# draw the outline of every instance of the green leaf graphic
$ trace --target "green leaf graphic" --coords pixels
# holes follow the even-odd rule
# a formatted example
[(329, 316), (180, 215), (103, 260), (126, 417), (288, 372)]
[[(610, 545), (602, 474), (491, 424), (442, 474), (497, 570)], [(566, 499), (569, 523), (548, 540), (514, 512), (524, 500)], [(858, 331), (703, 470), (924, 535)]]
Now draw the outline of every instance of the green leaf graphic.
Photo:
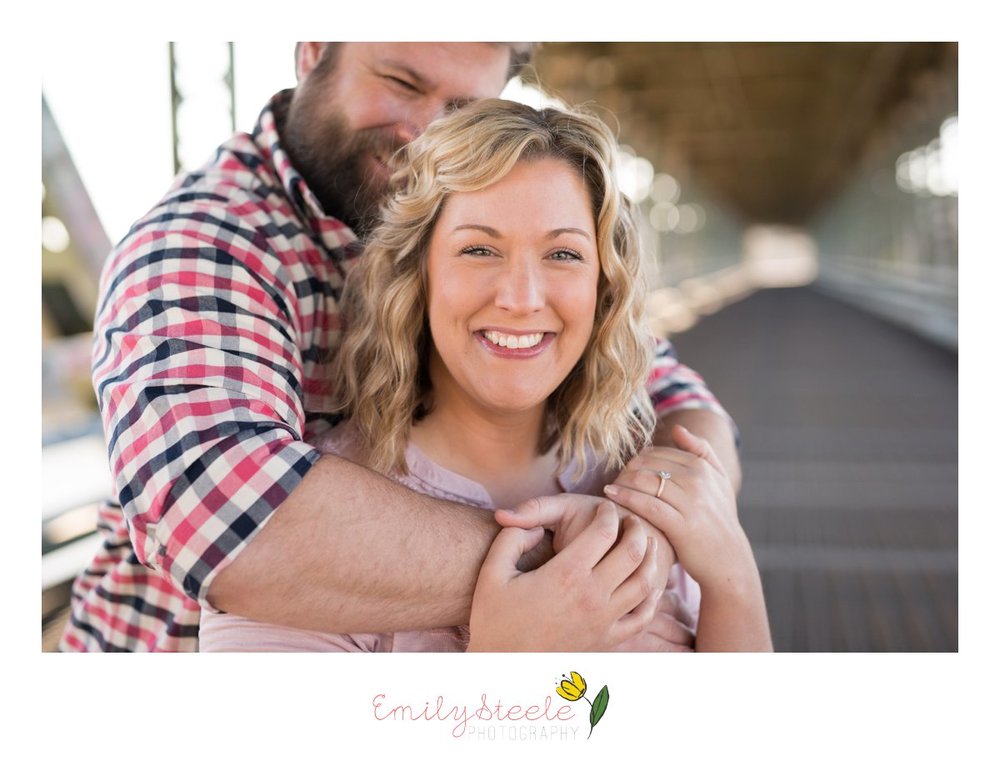
[[(609, 699), (609, 692), (606, 684), (600, 691), (593, 701), (590, 714), (591, 734), (593, 729), (605, 713)], [(588, 738), (591, 736), (588, 733)]]

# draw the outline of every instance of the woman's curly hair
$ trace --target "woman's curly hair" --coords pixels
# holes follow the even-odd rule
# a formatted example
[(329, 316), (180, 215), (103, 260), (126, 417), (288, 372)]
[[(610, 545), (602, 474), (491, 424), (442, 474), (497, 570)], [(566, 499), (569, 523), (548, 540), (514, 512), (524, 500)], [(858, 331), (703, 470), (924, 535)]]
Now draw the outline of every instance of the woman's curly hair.
[(412, 424), (433, 404), (427, 368), (430, 340), (427, 318), (426, 254), (434, 225), (449, 194), (480, 190), (502, 179), (518, 162), (553, 157), (580, 172), (592, 200), (600, 265), (597, 302), (592, 335), (580, 360), (548, 400), (547, 421), (539, 446), (542, 453), (558, 443), (562, 466), (574, 461), (582, 468), (588, 451), (607, 459), (609, 467), (620, 467), (650, 439), (655, 417), (643, 384), (650, 369), (652, 342), (642, 323), (646, 290), (641, 270), (639, 241), (630, 203), (616, 184), (617, 151), (613, 134), (597, 117), (577, 110), (537, 109), (510, 101), (490, 99), (473, 103), (436, 122), (407, 147), (405, 166), (393, 176), (393, 193), (345, 287), (343, 306), (345, 333), (333, 362), (334, 408), (346, 414), (356, 425), (370, 467), (384, 473), (406, 472), (405, 452)]

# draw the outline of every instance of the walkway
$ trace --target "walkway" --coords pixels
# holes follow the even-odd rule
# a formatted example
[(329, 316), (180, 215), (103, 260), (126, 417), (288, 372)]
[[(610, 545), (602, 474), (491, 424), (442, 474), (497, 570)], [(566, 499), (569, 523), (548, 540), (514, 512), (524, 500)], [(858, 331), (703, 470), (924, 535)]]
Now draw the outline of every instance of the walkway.
[(741, 518), (754, 547), (763, 578), (776, 650), (787, 651), (957, 651), (958, 587), (958, 376), (956, 355), (810, 289), (764, 290), (711, 316), (674, 339), (681, 360), (700, 371), (735, 418), (741, 430), (744, 484), (740, 497)]

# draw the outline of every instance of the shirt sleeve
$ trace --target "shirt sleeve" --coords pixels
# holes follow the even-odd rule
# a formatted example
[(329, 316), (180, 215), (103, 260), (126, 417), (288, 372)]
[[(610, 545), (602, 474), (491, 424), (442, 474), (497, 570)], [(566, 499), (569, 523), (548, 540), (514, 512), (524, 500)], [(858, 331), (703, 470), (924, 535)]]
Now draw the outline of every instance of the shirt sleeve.
[(320, 456), (303, 441), (302, 358), (296, 327), (295, 288), (256, 231), (227, 218), (195, 212), (173, 216), (162, 214), (137, 225), (109, 257), (103, 272), (93, 345), (93, 379), (107, 438), (113, 476), (137, 557), (142, 563), (166, 573), (189, 596), (207, 607), (207, 588), (214, 576), (240, 553)]
[(652, 402), (657, 418), (676, 411), (686, 409), (704, 409), (709, 410), (725, 418), (732, 429), (738, 445), (739, 431), (735, 423), (710, 390), (702, 377), (695, 371), (679, 362), (673, 344), (667, 339), (657, 338), (654, 352), (653, 367), (646, 386)]

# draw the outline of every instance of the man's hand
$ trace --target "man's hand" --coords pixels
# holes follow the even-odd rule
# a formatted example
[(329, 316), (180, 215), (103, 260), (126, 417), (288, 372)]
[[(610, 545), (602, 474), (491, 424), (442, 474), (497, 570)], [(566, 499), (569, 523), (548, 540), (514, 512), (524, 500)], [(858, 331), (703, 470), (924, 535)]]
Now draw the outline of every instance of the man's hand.
[(623, 523), (623, 533), (619, 541), (619, 519), (616, 507), (605, 501), (593, 510), (593, 519), (543, 567), (524, 574), (517, 569), (517, 561), (540, 541), (544, 533), (540, 527), (527, 530), (512, 527), (503, 529), (494, 542), (480, 572), (472, 606), (469, 651), (606, 651), (640, 634), (654, 618), (661, 586), (653, 581), (658, 572), (653, 538), (647, 537), (638, 519), (630, 515)]

